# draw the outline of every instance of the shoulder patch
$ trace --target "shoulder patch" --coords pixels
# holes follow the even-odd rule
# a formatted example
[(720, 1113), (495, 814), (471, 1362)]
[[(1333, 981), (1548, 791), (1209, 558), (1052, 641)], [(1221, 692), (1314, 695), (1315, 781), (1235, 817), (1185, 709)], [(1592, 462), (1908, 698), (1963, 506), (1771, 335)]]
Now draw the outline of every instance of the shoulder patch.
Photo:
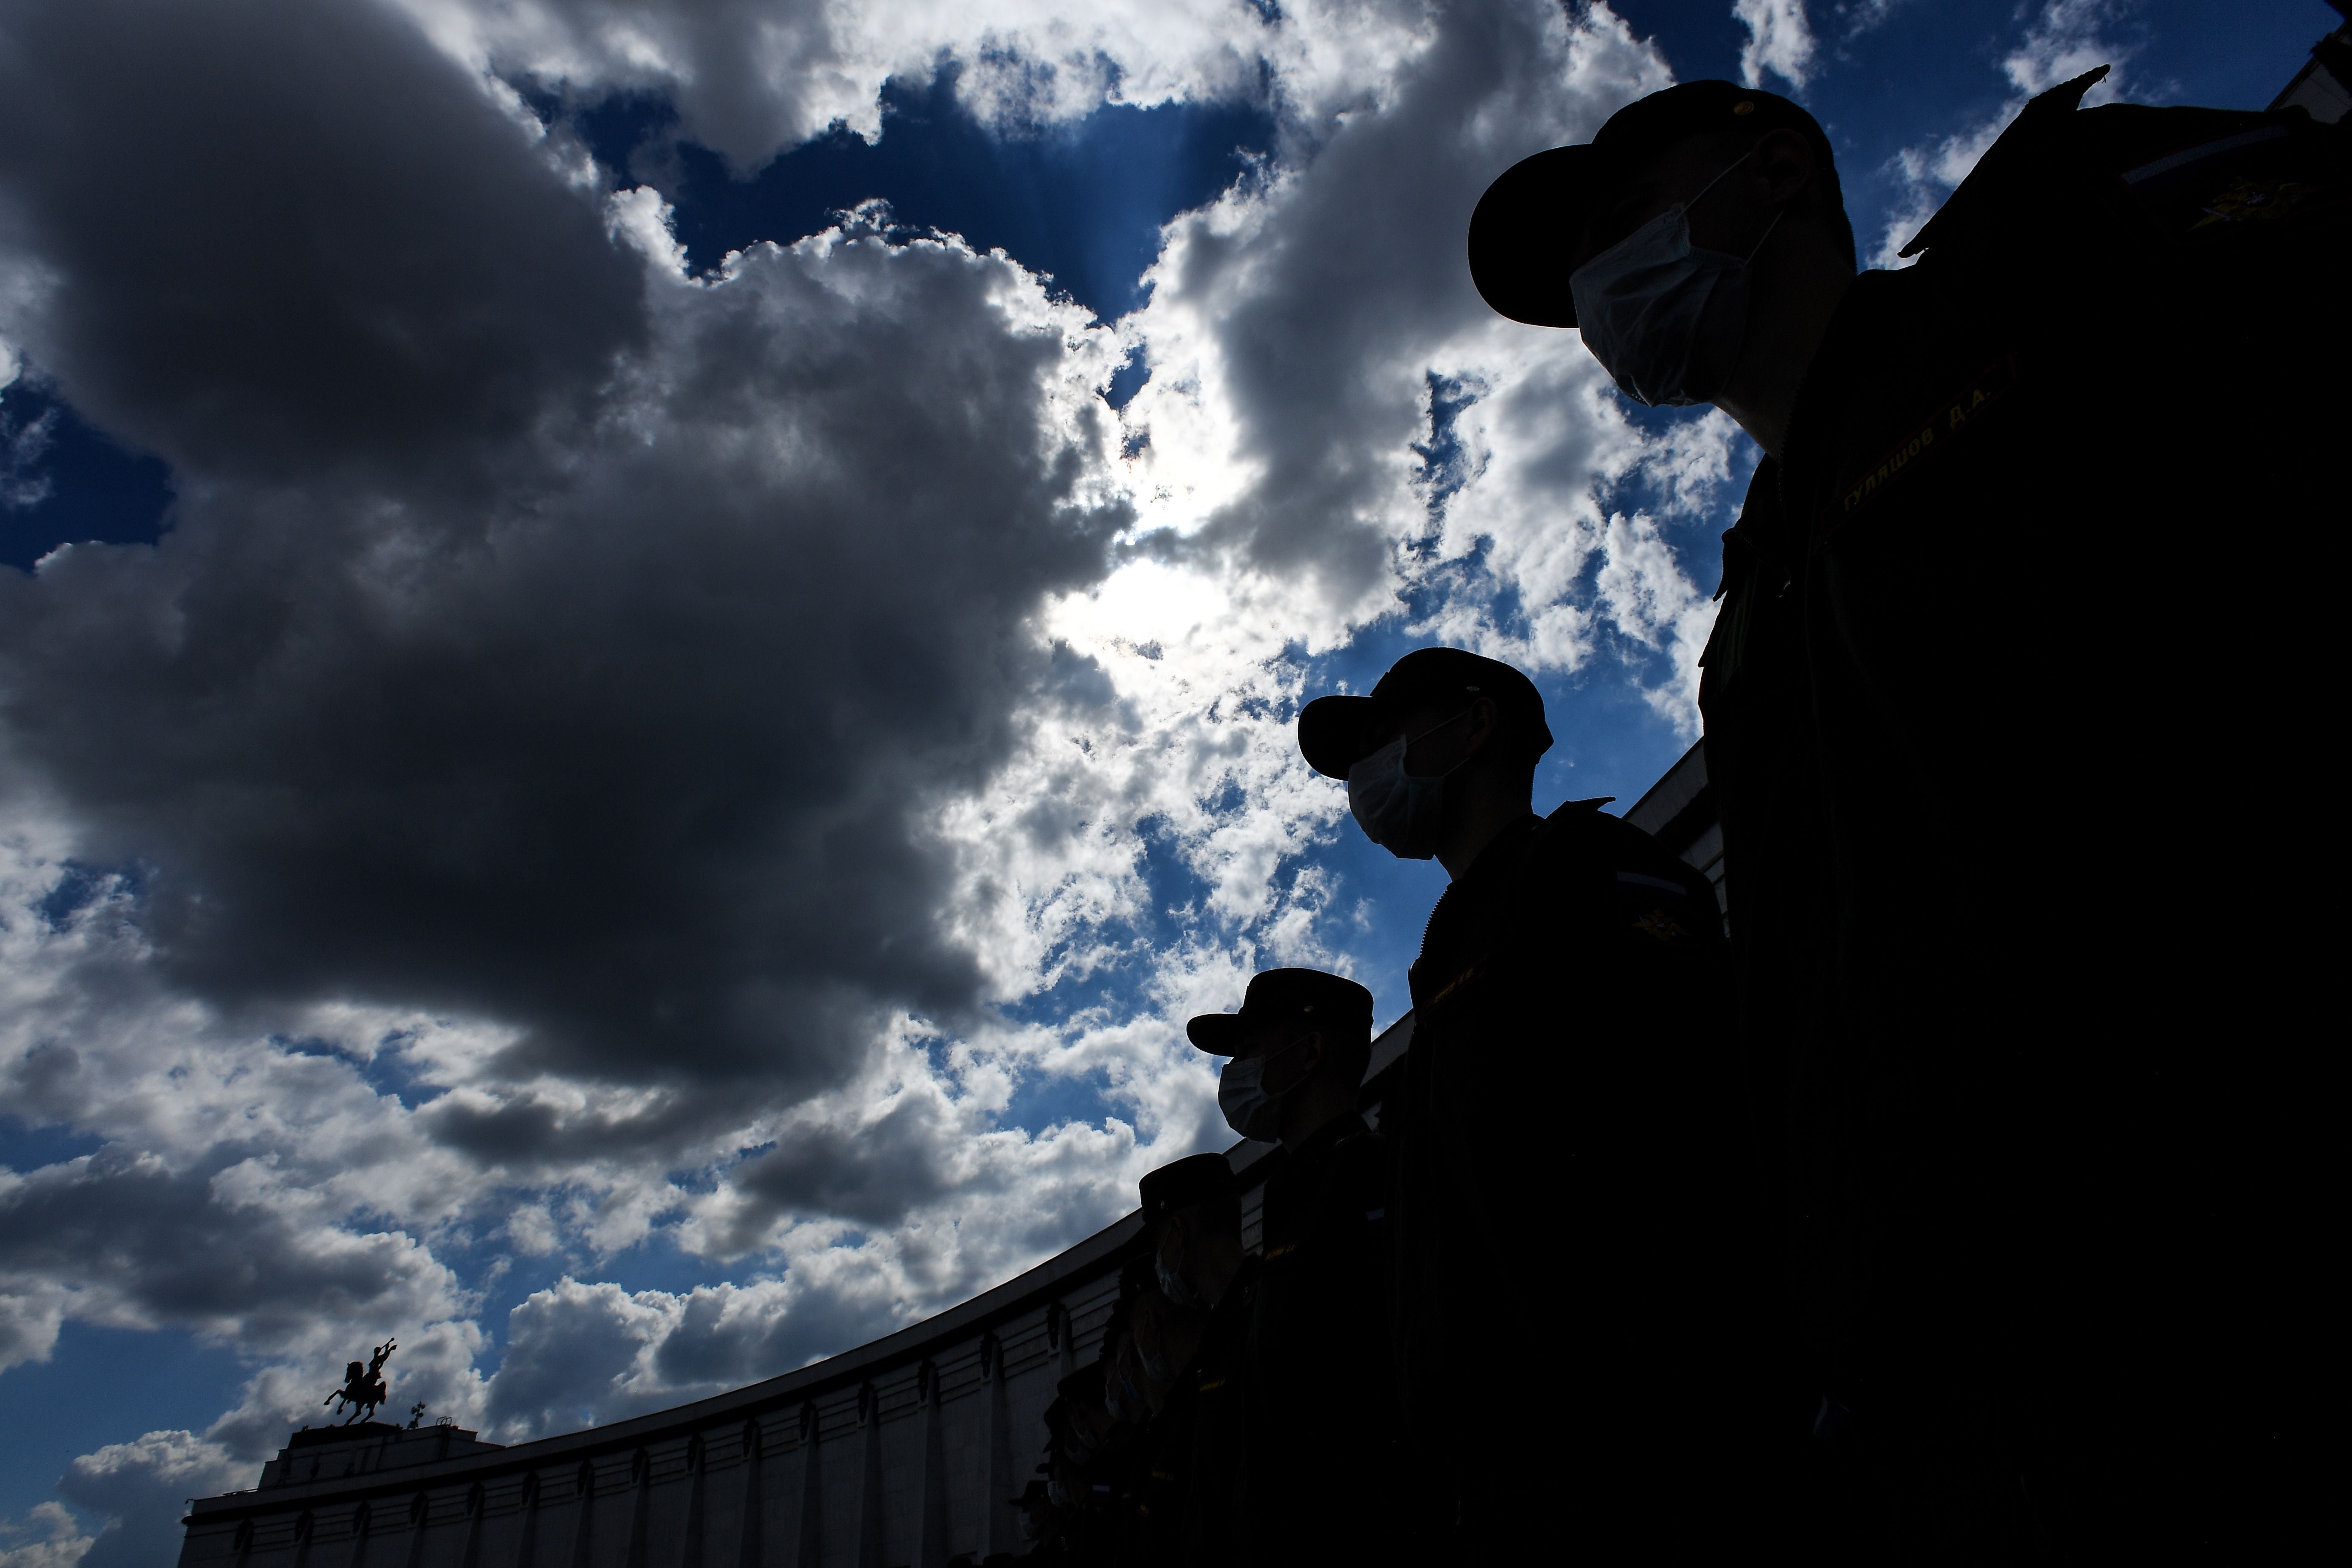
[(2261, 180), (2240, 176), (2207, 200), (2190, 228), (2196, 230), (2215, 225), (2278, 220), (2296, 216), (2304, 209), (2330, 205), (2342, 194), (2315, 184), (2284, 179)]
[(1816, 521), (1811, 548), (1819, 551), (1848, 519), (1869, 506), (1919, 464), (1946, 448), (1969, 429), (1974, 421), (2014, 387), (2017, 379), (2013, 357), (2006, 353), (1956, 391), (1907, 436), (1842, 485), (1832, 504)]
[(1686, 930), (1662, 909), (1651, 909), (1631, 922), (1632, 928), (1654, 941), (1664, 943), (1677, 942), (1688, 935)]
[(1436, 1006), (1476, 979), (1486, 962), (1486, 955), (1482, 955), (1459, 972), (1444, 985), (1420, 1005), (1424, 1011)]

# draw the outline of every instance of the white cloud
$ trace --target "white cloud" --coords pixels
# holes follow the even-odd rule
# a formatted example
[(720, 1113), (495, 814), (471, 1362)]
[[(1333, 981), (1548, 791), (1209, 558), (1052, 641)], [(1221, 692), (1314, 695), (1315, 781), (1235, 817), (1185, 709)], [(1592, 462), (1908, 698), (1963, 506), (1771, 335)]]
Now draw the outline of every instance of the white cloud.
[(107, 1521), (79, 1558), (84, 1568), (150, 1568), (155, 1563), (176, 1560), (180, 1545), (179, 1514), (184, 1500), (251, 1485), (256, 1476), (252, 1466), (234, 1459), (222, 1447), (183, 1430), (151, 1431), (131, 1442), (109, 1445), (74, 1460), (58, 1489), (73, 1507)]
[(1811, 79), (1817, 45), (1803, 0), (1734, 0), (1733, 15), (1749, 35), (1741, 50), (1741, 78), (1750, 88), (1761, 88), (1768, 71), (1801, 90)]
[[(54, 480), (39, 468), (53, 441), (58, 415), (53, 406), (28, 419), (17, 416), (0, 398), (0, 511), (30, 508), (49, 498), (54, 489)], [(14, 383), (18, 369), (7, 353), (5, 343), (0, 343), (0, 389)]]
[(79, 1521), (62, 1505), (52, 1501), (37, 1504), (22, 1521), (0, 1521), (0, 1568), (74, 1568), (89, 1551), (94, 1539), (82, 1533)]
[(1034, 122), (1080, 116), (1106, 100), (1140, 105), (1244, 95), (1255, 88), (1261, 60), (1276, 61), (1290, 88), (1316, 100), (1335, 85), (1354, 89), (1377, 75), (1398, 37), (1427, 24), (1419, 5), (1302, 5), (1292, 17), (1221, 0), (1164, 0), (1153, 5), (1074, 5), (1066, 0), (1004, 0), (982, 6), (936, 0), (824, 4), (803, 0), (696, 0), (631, 4), (626, 0), (545, 0), (522, 5), (492, 0), (401, 0), (449, 54), (485, 74), (523, 78), (588, 98), (618, 90), (660, 94), (678, 109), (684, 133), (747, 167), (836, 124), (872, 139), (880, 133), (879, 89), (890, 76), (927, 81), (944, 58), (958, 63), (961, 95), (986, 118)]

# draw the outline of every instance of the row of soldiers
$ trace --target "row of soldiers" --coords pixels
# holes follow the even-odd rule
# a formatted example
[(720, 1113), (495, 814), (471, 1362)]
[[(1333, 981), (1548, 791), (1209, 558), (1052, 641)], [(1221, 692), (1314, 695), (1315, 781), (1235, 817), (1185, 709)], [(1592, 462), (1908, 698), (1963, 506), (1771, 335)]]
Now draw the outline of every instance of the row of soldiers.
[(2327, 1450), (2304, 1435), (2334, 1340), (2325, 1018), (2335, 1015), (2333, 881), (2284, 834), (2214, 805), (2217, 781), (2255, 780), (2284, 803), (2335, 798), (2312, 729), (2337, 660), (2326, 602), (2341, 542), (2352, 134), (2305, 114), (2083, 103), (2104, 67), (2033, 99), (1905, 252), (1909, 269), (1860, 271), (1828, 136), (1800, 105), (1734, 82), (1686, 82), (1629, 104), (1586, 143), (1537, 153), (1495, 181), (1470, 220), (1472, 279), (1502, 315), (1570, 329), (1635, 402), (1721, 408), (1762, 451), (1734, 529), (1698, 692), (1735, 941), (1704, 878), (1591, 799), (1533, 812), (1533, 770), (1552, 741), (1539, 695), (1518, 670), (1454, 648), (1409, 653), (1366, 695), (1322, 696), (1299, 712), (1297, 743), (1375, 844), (1449, 874), (1410, 975), (1415, 1033), (1373, 1130), (1357, 1114), (1373, 998), (1339, 976), (1289, 969), (1258, 975), (1236, 1014), (1192, 1020), (1235, 1131), (1284, 1144), (1253, 1258), (1223, 1158), (1180, 1160), (1143, 1182), (1151, 1254), (1128, 1276), (1100, 1363), (1068, 1381), (1053, 1414), (1051, 1552), (1102, 1563), (1653, 1562), (2292, 1562), (2310, 1553)]
[(1380, 1447), (1392, 1433), (1397, 1405), (1381, 1310), (1392, 1260), (1387, 1212), (1394, 1178), (1388, 1142), (1354, 1109), (1370, 1045), (1370, 994), (1340, 976), (1284, 969), (1256, 977), (1242, 1013), (1194, 1019), (1191, 1031), (1247, 1063), (1278, 1062), (1285, 1084), (1284, 1158), (1264, 1189), (1259, 1248), (1244, 1251), (1240, 1186), (1224, 1155), (1199, 1154), (1150, 1172), (1140, 1185), (1148, 1251), (1125, 1268), (1097, 1363), (1064, 1379), (1046, 1417), (1050, 1436), (1042, 1511), (1048, 1556), (1077, 1563), (1137, 1564), (1302, 1561), (1329, 1551), (1354, 1556), (1384, 1512), (1375, 1487), (1389, 1467)]
[[(1442, 862), (1454, 874), (1411, 976), (1416, 1010), (1412, 1046), (1370, 1126), (1358, 1104), (1370, 1054), (1375, 997), (1349, 978), (1298, 967), (1259, 973), (1235, 1011), (1191, 1018), (1191, 1043), (1223, 1059), (1218, 1100), (1234, 1131), (1283, 1147), (1264, 1188), (1257, 1249), (1245, 1252), (1238, 1180), (1224, 1155), (1198, 1154), (1151, 1171), (1139, 1185), (1148, 1251), (1127, 1268), (1097, 1363), (1066, 1378), (1049, 1412), (1048, 1482), (1031, 1497), (1050, 1556), (1105, 1565), (1486, 1560), (1538, 1547), (1563, 1452), (1598, 1480), (1617, 1454), (1641, 1454), (1612, 1488), (1668, 1475), (1675, 1495), (1696, 1480), (1721, 1434), (1686, 1411), (1741, 1374), (1738, 1336), (1710, 1318), (1747, 1262), (1725, 1181), (1747, 1148), (1709, 1059), (1726, 1051), (1731, 990), (1728, 953), (1707, 880), (1591, 799), (1534, 815), (1532, 773), (1551, 741), (1539, 692), (1516, 668), (1459, 649), (1431, 647), (1403, 658), (1367, 696), (1326, 696), (1303, 710), (1299, 742), (1312, 766), (1349, 782), (1359, 823), (1381, 843)], [(1524, 1427), (1559, 1422), (1557, 1375), (1531, 1347), (1567, 1327), (1579, 1343), (1572, 1405), (1606, 1437), (1591, 1451), (1523, 1441)], [(1638, 1053), (1577, 1050), (1587, 1031), (1596, 1039), (1640, 1038)], [(1659, 1496), (1660, 1539), (1683, 1533), (1675, 1497)], [(1444, 804), (1414, 798), (1416, 784), (1444, 780)], [(1592, 1265), (1608, 1268), (1605, 1289), (1573, 1284)]]

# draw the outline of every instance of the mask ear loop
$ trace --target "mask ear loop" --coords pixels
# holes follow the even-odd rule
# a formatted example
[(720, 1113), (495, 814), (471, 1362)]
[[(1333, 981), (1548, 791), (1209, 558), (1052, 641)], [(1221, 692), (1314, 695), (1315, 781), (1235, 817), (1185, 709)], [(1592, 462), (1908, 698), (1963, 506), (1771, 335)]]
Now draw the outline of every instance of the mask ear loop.
[(1695, 195), (1681, 205), (1685, 215), (1690, 210), (1727, 174), (1756, 155), (1759, 147), (1751, 147), (1749, 152), (1725, 167)]
[[(1687, 201), (1682, 204), (1685, 216), (1715, 185), (1743, 163), (1755, 156), (1759, 148), (1752, 146), (1749, 152), (1722, 170)], [(1743, 263), (1751, 263), (1776, 228), (1786, 209), (1781, 208), (1777, 210), (1763, 234), (1743, 258)]]

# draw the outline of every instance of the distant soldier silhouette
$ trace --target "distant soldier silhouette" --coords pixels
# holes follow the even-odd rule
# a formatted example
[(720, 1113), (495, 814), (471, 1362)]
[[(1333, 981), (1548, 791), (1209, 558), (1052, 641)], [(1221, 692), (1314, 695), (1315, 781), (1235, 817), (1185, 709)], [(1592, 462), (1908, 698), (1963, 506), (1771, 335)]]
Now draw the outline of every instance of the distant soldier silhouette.
[(350, 1408), (343, 1426), (367, 1418), (387, 1399), (389, 1391), (381, 1371), (396, 1347), (396, 1341), (389, 1341), (375, 1348), (371, 1361), (363, 1365), (358, 1360), (347, 1363), (344, 1384), (321, 1403), (332, 1406), (340, 1402)]
[(1392, 1163), (1387, 1140), (1369, 1128), (1357, 1107), (1370, 1057), (1374, 1000), (1368, 989), (1341, 976), (1299, 967), (1261, 972), (1249, 982), (1239, 1011), (1192, 1016), (1186, 1034), (1197, 1049), (1231, 1059), (1222, 1074), (1218, 1100), (1231, 1127), (1244, 1137), (1281, 1142), (1285, 1153), (1263, 1187), (1259, 1280), (1247, 1346), (1254, 1401), (1249, 1460), (1241, 1476), (1241, 1562), (1276, 1566), (1330, 1561), (1364, 1568), (1404, 1561), (1394, 1501), (1413, 1479), (1399, 1460), (1395, 1379), (1387, 1301), (1392, 1279)]
[[(1135, 1568), (1234, 1563), (1240, 1555), (1238, 1502), (1241, 1473), (1248, 1459), (1249, 1381), (1246, 1350), (1260, 1262), (1241, 1247), (1240, 1189), (1225, 1156), (1203, 1152), (1156, 1168), (1140, 1178), (1139, 1195), (1155, 1286), (1137, 1297), (1131, 1348), (1157, 1405), (1141, 1446), (1135, 1527), (1124, 1562)], [(1147, 1330), (1146, 1316), (1163, 1322), (1191, 1317), (1198, 1327), (1181, 1339)]]
[(1702, 661), (1706, 765), (1719, 809), (1748, 1065), (1774, 1149), (1777, 1238), (1822, 1464), (1836, 1491), (1807, 1534), (1815, 1561), (2237, 1560), (2293, 1522), (2316, 1488), (2294, 1403), (2323, 1345), (2318, 1152), (2333, 1140), (2291, 1121), (2321, 1102), (2308, 1024), (2331, 1015), (2333, 884), (2274, 810), (2260, 829), (2214, 798), (2334, 799), (2311, 731), (2326, 711), (2343, 531), (2347, 239), (2352, 233), (2348, 136), (2305, 115), (2079, 103), (2104, 67), (2034, 99), (1906, 251), (1916, 268), (1858, 273), (1828, 139), (1797, 104), (1724, 81), (1686, 82), (1621, 110), (1591, 142), (1525, 159), (1486, 192), (1468, 236), (1473, 278), (1497, 311), (1529, 324), (1571, 327), (1626, 394), (1645, 404), (1719, 405), (1764, 448), (1739, 521), (1725, 537), (1721, 613)]
[[(1591, 799), (1532, 811), (1533, 772), (1552, 742), (1540, 694), (1519, 670), (1458, 648), (1409, 652), (1367, 694), (1318, 697), (1300, 712), (1297, 744), (1311, 767), (1347, 782), (1350, 810), (1366, 835), (1401, 858), (1437, 858), (1450, 877), (1409, 974), (1416, 1020), (1401, 1085), (1383, 1101), (1381, 1130), (1394, 1148), (1395, 1353), (1410, 1480), (1393, 1489), (1412, 1537), (1401, 1549), (1411, 1560), (1477, 1564), (1549, 1561), (1569, 1552), (1605, 1561), (1731, 1562), (1752, 1532), (1761, 1415), (1753, 1384), (1760, 1310), (1771, 1296), (1753, 1257), (1756, 1166), (1730, 1037), (1731, 973), (1715, 897), (1705, 877)], [(1531, 1383), (1506, 1353), (1538, 1344), (1548, 1373)]]

